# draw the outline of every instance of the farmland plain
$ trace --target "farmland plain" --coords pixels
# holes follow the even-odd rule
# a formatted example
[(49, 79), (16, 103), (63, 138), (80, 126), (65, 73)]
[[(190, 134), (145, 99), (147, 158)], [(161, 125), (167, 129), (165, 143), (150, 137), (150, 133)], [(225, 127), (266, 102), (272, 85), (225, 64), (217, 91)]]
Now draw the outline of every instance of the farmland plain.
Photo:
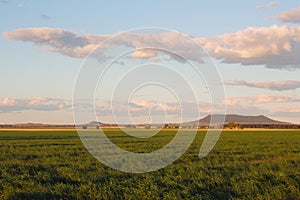
[[(187, 199), (277, 199), (300, 198), (300, 130), (224, 130), (217, 144), (209, 155), (202, 159), (197, 156), (205, 133), (204, 129), (199, 131), (193, 143), (185, 154), (172, 164), (160, 170), (148, 173), (134, 174), (121, 172), (107, 167), (90, 155), (81, 142), (76, 130), (0, 130), (0, 199), (140, 199), (176, 199), (180, 198)], [(119, 130), (107, 130), (106, 134), (114, 143), (126, 150), (137, 152), (149, 152), (160, 148), (167, 144), (174, 136), (177, 130), (164, 130), (153, 137), (147, 139), (130, 137)]]

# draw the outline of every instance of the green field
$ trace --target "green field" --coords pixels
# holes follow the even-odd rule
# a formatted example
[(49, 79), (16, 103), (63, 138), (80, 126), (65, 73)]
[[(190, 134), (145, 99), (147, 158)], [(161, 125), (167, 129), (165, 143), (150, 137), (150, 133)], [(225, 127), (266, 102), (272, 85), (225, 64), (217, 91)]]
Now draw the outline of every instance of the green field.
[[(9, 131), (1, 130), (0, 135), (0, 199), (146, 199), (253, 199), (277, 199), (300, 198), (300, 130), (261, 130), (223, 131), (221, 138), (210, 154), (202, 160), (197, 157), (205, 132), (199, 131), (194, 142), (186, 153), (177, 161), (165, 168), (158, 171), (141, 174), (124, 173), (107, 167), (92, 157), (82, 144), (76, 131)], [(169, 130), (160, 133), (150, 139), (131, 138), (120, 131), (107, 131), (107, 134), (114, 143), (127, 150), (138, 152), (149, 152), (160, 148), (166, 144), (172, 139), (174, 132)]]

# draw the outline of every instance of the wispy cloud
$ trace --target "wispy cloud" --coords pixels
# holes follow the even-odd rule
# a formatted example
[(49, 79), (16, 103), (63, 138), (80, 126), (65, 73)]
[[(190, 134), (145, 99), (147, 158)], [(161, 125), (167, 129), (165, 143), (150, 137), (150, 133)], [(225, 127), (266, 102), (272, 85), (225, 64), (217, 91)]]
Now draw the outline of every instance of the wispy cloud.
[(297, 7), (299, 8), (289, 10), (287, 11), (282, 12), (279, 16), (273, 16), (270, 18), (275, 19), (276, 19), (284, 23), (300, 23), (300, 7)]
[(263, 95), (253, 96), (249, 96), (235, 97), (231, 97), (226, 99), (226, 106), (232, 106), (240, 104), (245, 104), (249, 105), (256, 104), (278, 103), (289, 103), (300, 102), (300, 97), (293, 97), (281, 95), (271, 95), (261, 94)]
[(288, 106), (281, 106), (277, 109), (274, 111), (277, 112), (292, 113), (299, 113), (300, 115), (300, 105), (290, 105)]
[(280, 2), (269, 2), (268, 4), (264, 5), (259, 5), (255, 7), (258, 9), (262, 9), (276, 6), (280, 4)]
[[(300, 69), (300, 27), (290, 27), (273, 25), (275, 26), (261, 28), (257, 27), (251, 27), (234, 33), (230, 33), (208, 38), (198, 38), (194, 37), (193, 40), (209, 52), (211, 56), (225, 63), (239, 63), (243, 65), (262, 65), (269, 68), (280, 69)], [(4, 37), (9, 40), (16, 40), (33, 42), (37, 46), (47, 46), (49, 51), (57, 52), (64, 55), (79, 58), (84, 58), (102, 41), (110, 37), (112, 35), (79, 35), (75, 32), (57, 28), (23, 28), (4, 33)], [(108, 42), (100, 48), (104, 49), (119, 45), (128, 46), (132, 47), (136, 49), (147, 47), (152, 47), (154, 43), (159, 45), (162, 49), (174, 50), (180, 55), (187, 59), (202, 62), (203, 55), (199, 54), (199, 49), (195, 45), (191, 45), (191, 40), (179, 39), (177, 33), (169, 32), (162, 32), (164, 33), (152, 34), (124, 33), (116, 40), (114, 40), (110, 43)], [(150, 50), (137, 50), (131, 54), (132, 57), (144, 59), (147, 58), (155, 58), (159, 52)], [(178, 59), (178, 56), (169, 55), (174, 59)], [(98, 49), (101, 55), (101, 49)]]
[(7, 0), (0, 0), (0, 3), (6, 4), (10, 2)]
[(24, 4), (20, 3), (19, 4), (18, 2), (17, 7), (22, 8), (24, 7)]
[(261, 82), (249, 82), (242, 80), (236, 80), (232, 81), (226, 81), (223, 83), (227, 85), (238, 86), (245, 86), (255, 88), (261, 88), (278, 91), (282, 91), (295, 89), (300, 88), (300, 81), (290, 80), (277, 81)]
[(300, 124), (299, 115), (300, 117), (300, 107), (298, 103), (297, 105), (281, 106), (280, 106), (269, 111), (269, 114), (273, 116), (284, 117), (291, 120), (291, 121), (295, 123)]
[(40, 17), (45, 20), (50, 20), (51, 18), (51, 17), (45, 14), (41, 14)]

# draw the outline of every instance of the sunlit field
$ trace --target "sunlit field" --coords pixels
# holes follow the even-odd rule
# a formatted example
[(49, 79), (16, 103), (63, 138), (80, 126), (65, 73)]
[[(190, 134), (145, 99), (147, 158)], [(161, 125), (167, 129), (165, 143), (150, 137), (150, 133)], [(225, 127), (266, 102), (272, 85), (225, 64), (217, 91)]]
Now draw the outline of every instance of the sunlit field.
[[(1, 130), (0, 135), (0, 199), (7, 199), (148, 199), (259, 199), (295, 199), (300, 198), (300, 130), (228, 130), (223, 132), (219, 141), (210, 154), (202, 160), (198, 158), (199, 149), (206, 131), (199, 131), (194, 142), (186, 153), (177, 161), (165, 168), (158, 171), (141, 174), (124, 173), (107, 167), (91, 156), (82, 144), (75, 130), (45, 130), (31, 131)], [(118, 130), (105, 131), (112, 141), (124, 149), (136, 152), (149, 152), (160, 148), (167, 144), (174, 136), (175, 130), (164, 130), (150, 139), (133, 138)]]

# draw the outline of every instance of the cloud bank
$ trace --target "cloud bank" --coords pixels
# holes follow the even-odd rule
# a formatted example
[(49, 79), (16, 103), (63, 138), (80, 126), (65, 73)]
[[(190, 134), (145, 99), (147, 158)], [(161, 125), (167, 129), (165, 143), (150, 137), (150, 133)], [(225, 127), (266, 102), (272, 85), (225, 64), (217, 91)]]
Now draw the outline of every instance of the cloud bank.
[[(129, 102), (113, 102), (115, 113), (114, 114), (122, 118), (128, 119), (128, 114), (135, 119), (144, 119), (147, 121), (149, 116), (154, 117), (153, 119), (161, 120), (161, 117), (166, 115), (171, 118), (168, 120), (180, 119), (181, 109), (188, 113), (194, 113), (196, 107), (199, 108), (200, 115), (198, 118), (214, 113), (219, 113), (224, 105), (226, 105), (227, 113), (236, 113), (250, 115), (267, 114), (275, 116), (280, 115), (295, 117), (295, 121), (299, 117), (300, 109), (299, 105), (300, 97), (295, 96), (273, 95), (263, 95), (251, 96), (231, 97), (222, 102), (217, 106), (212, 107), (209, 102), (198, 102), (197, 104), (190, 102), (181, 102), (181, 108), (177, 103), (171, 102), (158, 102), (154, 100), (144, 99), (139, 99)], [(19, 113), (24, 113), (27, 111), (66, 111), (71, 113), (72, 104), (71, 100), (63, 99), (57, 99), (37, 96), (35, 97), (25, 99), (11, 98), (5, 97), (0, 99), (0, 114)], [(108, 120), (108, 122), (113, 119), (112, 116), (111, 101), (107, 101), (96, 99), (96, 105), (87, 105), (83, 103), (76, 105), (80, 107), (81, 113), (95, 108), (99, 118), (102, 121)], [(195, 118), (191, 118), (190, 120), (195, 120)]]
[[(207, 113), (212, 112), (218, 112), (216, 105), (214, 109), (209, 102), (181, 102), (180, 104), (173, 102), (160, 102), (155, 100), (143, 99), (139, 99), (128, 102), (117, 101), (112, 102), (107, 100), (96, 100), (95, 108), (101, 111), (105, 110), (111, 112), (111, 105), (116, 106), (116, 110), (124, 112), (143, 112), (147, 111), (151, 109), (158, 111), (165, 111), (177, 113), (181, 111), (181, 109), (186, 110), (194, 111), (196, 107), (200, 109), (199, 112)], [(31, 98), (24, 99), (12, 98), (5, 97), (0, 99), (0, 112), (8, 112), (28, 110), (41, 110), (45, 111), (58, 110), (70, 109), (72, 106), (71, 100), (36, 96)], [(300, 97), (295, 97), (280, 95), (269, 95), (261, 94), (263, 95), (253, 96), (229, 97), (225, 101), (226, 106), (232, 106), (240, 104), (255, 104), (278, 103), (295, 103), (300, 102)], [(90, 108), (94, 108), (94, 105), (85, 105), (84, 103), (80, 103), (76, 106), (80, 106), (84, 109)], [(223, 104), (224, 102), (219, 105)]]
[(291, 90), (295, 89), (300, 88), (300, 81), (290, 80), (277, 81), (261, 82), (249, 82), (242, 80), (236, 80), (232, 81), (226, 81), (223, 83), (227, 85), (238, 86), (245, 86), (255, 88), (260, 88), (272, 90), (277, 91), (282, 91)]

